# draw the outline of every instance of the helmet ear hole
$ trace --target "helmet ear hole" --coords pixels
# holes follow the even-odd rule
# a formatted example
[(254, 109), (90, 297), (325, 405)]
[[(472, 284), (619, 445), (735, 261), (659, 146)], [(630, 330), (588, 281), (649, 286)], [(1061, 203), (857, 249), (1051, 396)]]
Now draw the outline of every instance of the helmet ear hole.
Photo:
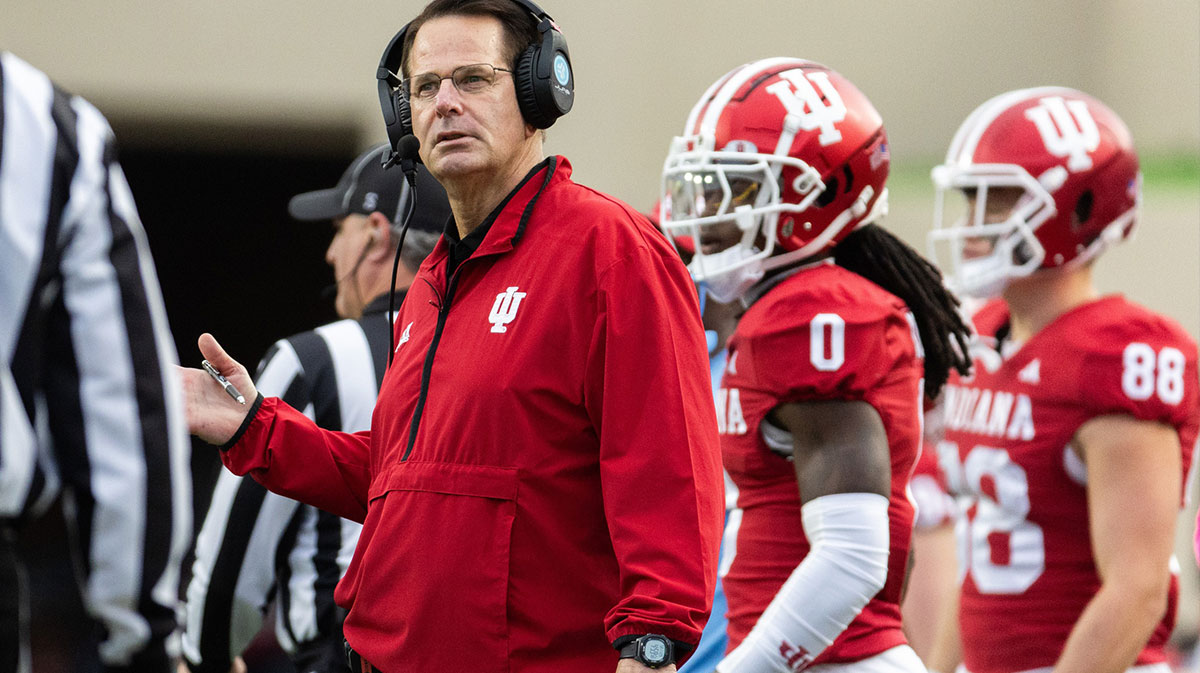
[(837, 196), (840, 190), (840, 186), (838, 178), (832, 176), (825, 180), (825, 189), (820, 193), (815, 201), (816, 207), (824, 207), (829, 205)]
[(1021, 266), (1033, 259), (1034, 255), (1030, 245), (1027, 241), (1021, 241), (1014, 249), (1012, 255), (1014, 264)]
[(1082, 193), (1075, 206), (1073, 214), (1072, 227), (1077, 229), (1087, 223), (1091, 216), (1094, 203), (1094, 195), (1092, 190), (1087, 190)]

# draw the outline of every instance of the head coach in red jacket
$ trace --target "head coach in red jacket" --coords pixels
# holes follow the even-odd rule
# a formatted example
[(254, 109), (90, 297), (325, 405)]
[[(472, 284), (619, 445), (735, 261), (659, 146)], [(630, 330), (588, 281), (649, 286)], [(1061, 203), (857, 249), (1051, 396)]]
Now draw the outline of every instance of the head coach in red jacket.
[(723, 510), (718, 438), (696, 293), (684, 267), (665, 238), (629, 206), (571, 181), (567, 159), (543, 156), (542, 131), (571, 107), (574, 83), (565, 40), (549, 16), (527, 0), (435, 0), (389, 44), (379, 71), (381, 100), (401, 177), (418, 157), (446, 189), (454, 216), (408, 292), (394, 322), (394, 360), (385, 375), (370, 431), (352, 434), (325, 431), (275, 398), (261, 400), (245, 370), (205, 334), (199, 345), (205, 357), (253, 403), (240, 406), (202, 371), (184, 370), (191, 431), (223, 448), (224, 465), (238, 474), (249, 473), (272, 490), (365, 524), (336, 600), (350, 611), (344, 629), (353, 668), (361, 671), (580, 672), (672, 670), (696, 643), (710, 611)]

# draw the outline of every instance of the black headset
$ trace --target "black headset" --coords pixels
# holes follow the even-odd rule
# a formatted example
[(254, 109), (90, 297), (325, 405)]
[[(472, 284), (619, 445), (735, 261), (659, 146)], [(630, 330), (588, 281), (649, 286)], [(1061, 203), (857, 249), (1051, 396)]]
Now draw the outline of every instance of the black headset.
[[(541, 39), (528, 47), (518, 58), (513, 76), (519, 108), (526, 122), (539, 129), (546, 129), (572, 108), (574, 94), (574, 79), (565, 38), (547, 13), (529, 0), (512, 0), (527, 10), (538, 23), (537, 28)], [(392, 150), (387, 164), (395, 163), (401, 156), (400, 139), (412, 134), (411, 109), (399, 90), (405, 37), (410, 24), (406, 24), (391, 40), (383, 53), (377, 72), (379, 98)]]

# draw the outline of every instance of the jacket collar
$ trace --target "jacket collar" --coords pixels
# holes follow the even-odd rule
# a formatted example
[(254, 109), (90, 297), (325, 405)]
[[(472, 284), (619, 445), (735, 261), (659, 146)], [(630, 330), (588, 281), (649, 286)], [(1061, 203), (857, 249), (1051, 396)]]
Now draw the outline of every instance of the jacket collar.
[[(362, 312), (362, 317), (377, 313), (386, 313), (389, 306), (389, 294), (385, 292), (367, 303)], [(401, 304), (406, 293), (405, 289), (397, 289), (394, 294), (395, 298), (395, 304), (397, 307)]]
[[(499, 254), (512, 250), (523, 237), (526, 227), (541, 196), (551, 183), (567, 180), (571, 173), (571, 165), (565, 157), (551, 155), (533, 169), (479, 226), (487, 228), (484, 238), (471, 257)], [(437, 276), (444, 267), (449, 252), (448, 237), (444, 235), (422, 265), (422, 269), (434, 272)], [(452, 218), (447, 225), (447, 231), (455, 225)]]

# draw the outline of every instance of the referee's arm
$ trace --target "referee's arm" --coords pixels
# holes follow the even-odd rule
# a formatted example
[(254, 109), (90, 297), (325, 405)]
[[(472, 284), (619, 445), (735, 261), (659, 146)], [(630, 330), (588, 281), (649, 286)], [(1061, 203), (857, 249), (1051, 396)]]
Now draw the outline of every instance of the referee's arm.
[(187, 431), (175, 366), (176, 357), (152, 263), (131, 194), (115, 158), (112, 133), (106, 120), (91, 104), (54, 86), (45, 74), (11, 54), (0, 51), (0, 240), (0, 297), (5, 313), (0, 318), (0, 341), (29, 424), (37, 436), (38, 461), (45, 459), (47, 470), (35, 471), (22, 508), (26, 514), (38, 509), (33, 491), (51, 492), (53, 484), (37, 484), (37, 475), (61, 474), (67, 519), (74, 532), (70, 541), (85, 608), (101, 627), (97, 655), (104, 670), (166, 671), (169, 666), (164, 640), (174, 628), (181, 558), (190, 536), (191, 521)]
[(191, 534), (189, 446), (176, 372), (177, 360), (149, 250), (125, 177), (116, 161), (112, 133), (102, 115), (82, 98), (72, 97), (68, 109), (56, 105), (55, 120), (60, 129), (60, 145), (74, 134), (77, 156), (59, 233), (61, 291), (50, 313), (47, 330), (45, 392), (58, 462), (83, 459), (82, 469), (72, 470), (75, 518), (81, 543), (85, 608), (105, 629), (98, 651), (105, 670), (165, 670), (168, 660), (164, 641), (174, 629), (181, 561)]

